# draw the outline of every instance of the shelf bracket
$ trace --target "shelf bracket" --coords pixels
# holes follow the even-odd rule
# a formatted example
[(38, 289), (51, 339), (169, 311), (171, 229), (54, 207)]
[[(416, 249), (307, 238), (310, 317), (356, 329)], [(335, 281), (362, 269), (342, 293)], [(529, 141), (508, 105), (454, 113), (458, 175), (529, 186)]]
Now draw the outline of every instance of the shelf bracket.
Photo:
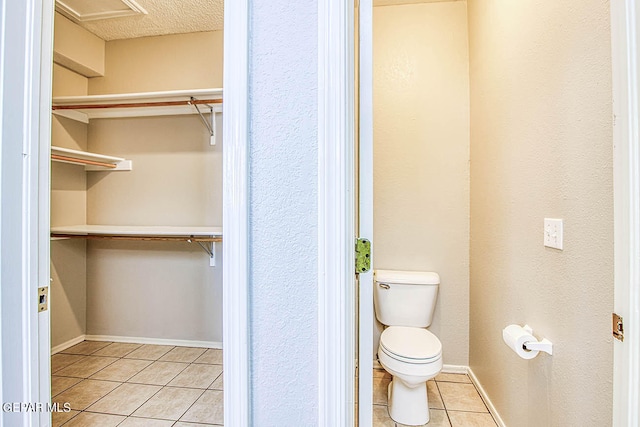
[(215, 145), (216, 137), (216, 114), (212, 105), (207, 104), (203, 104), (210, 109), (210, 117), (209, 122), (204, 116), (204, 115), (198, 106), (199, 105), (193, 101), (197, 101), (196, 97), (191, 97), (189, 103), (191, 105), (195, 108), (200, 117), (202, 122), (210, 133), (210, 145)]
[[(216, 257), (215, 242), (205, 242), (205, 243), (196, 240), (195, 242), (209, 255), (210, 261), (209, 263), (211, 267), (215, 267), (216, 265)], [(189, 239), (188, 242), (190, 243), (194, 241), (194, 240)]]

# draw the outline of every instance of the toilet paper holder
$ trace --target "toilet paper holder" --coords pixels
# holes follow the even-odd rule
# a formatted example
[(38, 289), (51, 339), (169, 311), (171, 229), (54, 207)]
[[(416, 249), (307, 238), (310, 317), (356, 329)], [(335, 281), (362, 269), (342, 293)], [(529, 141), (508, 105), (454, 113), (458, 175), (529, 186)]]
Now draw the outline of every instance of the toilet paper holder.
[[(528, 341), (523, 343), (523, 349), (531, 351), (540, 351), (548, 353), (550, 355), (552, 355), (552, 349), (553, 345), (552, 342), (545, 338), (540, 341)], [(531, 327), (525, 324), (523, 327), (530, 335), (533, 335), (533, 331)]]

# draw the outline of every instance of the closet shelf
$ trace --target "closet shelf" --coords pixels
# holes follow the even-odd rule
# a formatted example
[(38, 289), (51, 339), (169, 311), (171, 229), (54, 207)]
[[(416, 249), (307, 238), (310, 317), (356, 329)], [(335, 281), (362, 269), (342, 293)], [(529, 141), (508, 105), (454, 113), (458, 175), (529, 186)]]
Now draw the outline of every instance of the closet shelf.
[(213, 241), (218, 242), (222, 240), (222, 227), (196, 227), (174, 226), (123, 226), (101, 225), (75, 225), (73, 226), (63, 226), (51, 227), (51, 237), (70, 237), (87, 238), (96, 237), (130, 239), (139, 238), (142, 240), (155, 238), (161, 240), (161, 239), (172, 240)]
[(94, 240), (133, 240), (156, 241), (182, 241), (190, 243), (196, 243), (210, 256), (210, 266), (215, 266), (216, 251), (215, 242), (222, 242), (222, 227), (190, 227), (168, 226), (122, 226), (100, 225), (76, 225), (74, 226), (65, 226), (51, 227), (51, 237), (56, 239), (79, 238)]
[(83, 151), (64, 148), (56, 146), (51, 146), (51, 161), (80, 165), (84, 165), (86, 171), (128, 171), (132, 170), (132, 161), (122, 158)]
[(214, 112), (222, 112), (222, 88), (210, 88), (209, 89), (187, 90), (154, 92), (77, 96), (54, 97), (52, 109), (54, 114), (86, 123), (95, 118), (111, 118), (198, 114), (198, 105), (206, 106)]

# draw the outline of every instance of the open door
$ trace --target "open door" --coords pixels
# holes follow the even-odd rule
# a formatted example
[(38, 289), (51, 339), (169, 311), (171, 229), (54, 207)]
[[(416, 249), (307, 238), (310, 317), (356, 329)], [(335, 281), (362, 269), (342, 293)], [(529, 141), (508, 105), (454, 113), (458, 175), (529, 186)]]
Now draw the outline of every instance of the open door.
[(373, 396), (373, 267), (375, 246), (373, 242), (373, 68), (372, 45), (373, 7), (372, 0), (360, 0), (357, 23), (358, 41), (357, 75), (358, 149), (357, 179), (358, 197), (358, 214), (357, 223), (359, 239), (366, 239), (372, 243), (370, 252), (371, 270), (359, 273), (358, 312), (358, 420), (360, 426), (372, 426)]

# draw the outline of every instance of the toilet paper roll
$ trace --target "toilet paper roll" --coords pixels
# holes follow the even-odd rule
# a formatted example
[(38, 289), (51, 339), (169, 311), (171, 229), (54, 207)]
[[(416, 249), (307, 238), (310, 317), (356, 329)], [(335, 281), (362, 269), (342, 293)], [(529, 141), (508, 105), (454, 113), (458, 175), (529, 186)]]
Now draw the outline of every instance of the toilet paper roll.
[(519, 356), (524, 359), (531, 359), (537, 356), (540, 351), (534, 350), (527, 350), (522, 346), (526, 342), (537, 342), (536, 338), (519, 325), (510, 325), (503, 329), (503, 339), (506, 344), (510, 348)]

